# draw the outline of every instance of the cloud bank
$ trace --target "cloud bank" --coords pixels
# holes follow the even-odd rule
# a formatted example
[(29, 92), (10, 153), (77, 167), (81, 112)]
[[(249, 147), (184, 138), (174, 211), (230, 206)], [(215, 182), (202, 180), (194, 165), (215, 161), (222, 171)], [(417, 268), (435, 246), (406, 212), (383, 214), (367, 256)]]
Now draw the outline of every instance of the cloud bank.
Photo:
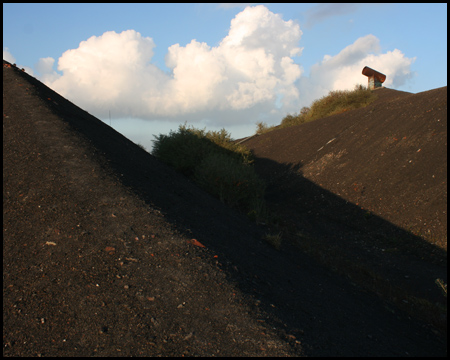
[(51, 70), (53, 63), (51, 58), (41, 59), (37, 65), (46, 84), (96, 114), (104, 113), (109, 110), (117, 116), (131, 116), (148, 119), (178, 116), (184, 114), (226, 110), (244, 110), (260, 105), (275, 104), (278, 95), (284, 103), (295, 101), (299, 94), (293, 83), (301, 76), (300, 66), (294, 63), (293, 57), (300, 54), (301, 50), (298, 46), (302, 33), (299, 26), (291, 20), (286, 21), (263, 6), (246, 8), (232, 20), (228, 35), (215, 47), (193, 40), (185, 46), (175, 44), (169, 47), (165, 60), (170, 72), (166, 73), (151, 63), (155, 44), (152, 38), (143, 36), (134, 30), (129, 30), (119, 33), (109, 31), (98, 37), (94, 36), (80, 43), (79, 48), (66, 51), (59, 59), (57, 68), (63, 75)]
[(131, 29), (120, 33), (109, 31), (100, 36), (94, 36), (80, 43), (78, 48), (65, 51), (57, 62), (57, 72), (53, 70), (55, 60), (51, 58), (41, 58), (34, 68), (41, 74), (40, 79), (56, 91), (100, 118), (106, 118), (109, 111), (117, 118), (131, 117), (148, 120), (183, 121), (187, 119), (208, 120), (212, 125), (227, 126), (249, 122), (253, 124), (265, 117), (268, 123), (279, 123), (286, 113), (296, 112), (303, 106), (308, 106), (313, 100), (326, 94), (331, 90), (353, 88), (356, 83), (367, 83), (361, 72), (365, 64), (387, 74), (385, 85), (395, 87), (404, 84), (412, 75), (410, 66), (415, 59), (409, 59), (397, 49), (383, 54), (380, 50), (379, 40), (373, 35), (363, 36), (334, 56), (325, 55), (322, 61), (311, 68), (309, 76), (305, 76), (302, 67), (293, 60), (300, 57), (303, 50), (299, 45), (303, 33), (297, 23), (291, 20), (286, 21), (278, 14), (274, 14), (262, 5), (245, 8), (232, 19), (227, 36), (215, 47), (193, 40), (185, 46), (175, 44), (169, 47), (165, 59), (166, 66), (171, 70), (167, 73), (151, 63), (155, 46), (153, 39)]

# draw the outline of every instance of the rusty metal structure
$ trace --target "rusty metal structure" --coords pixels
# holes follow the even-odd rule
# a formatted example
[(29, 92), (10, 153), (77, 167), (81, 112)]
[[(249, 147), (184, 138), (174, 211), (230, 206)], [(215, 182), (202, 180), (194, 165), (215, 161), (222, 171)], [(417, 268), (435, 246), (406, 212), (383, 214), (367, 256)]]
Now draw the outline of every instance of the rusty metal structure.
[(383, 74), (367, 66), (365, 66), (362, 71), (362, 74), (368, 77), (368, 88), (371, 90), (382, 87), (382, 83), (386, 80), (386, 75)]

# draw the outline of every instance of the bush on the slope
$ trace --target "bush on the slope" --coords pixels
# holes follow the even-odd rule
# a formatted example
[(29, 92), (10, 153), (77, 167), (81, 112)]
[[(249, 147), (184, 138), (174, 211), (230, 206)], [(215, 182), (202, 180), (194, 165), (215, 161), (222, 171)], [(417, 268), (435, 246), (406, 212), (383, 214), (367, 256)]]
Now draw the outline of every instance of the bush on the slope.
[(195, 181), (201, 187), (227, 204), (251, 214), (257, 219), (263, 208), (265, 186), (262, 180), (258, 178), (252, 165), (252, 157), (250, 151), (243, 146), (233, 142), (230, 135), (223, 129), (219, 131), (205, 131), (181, 125), (176, 133), (171, 131), (169, 135), (156, 135), (152, 153), (161, 160)]

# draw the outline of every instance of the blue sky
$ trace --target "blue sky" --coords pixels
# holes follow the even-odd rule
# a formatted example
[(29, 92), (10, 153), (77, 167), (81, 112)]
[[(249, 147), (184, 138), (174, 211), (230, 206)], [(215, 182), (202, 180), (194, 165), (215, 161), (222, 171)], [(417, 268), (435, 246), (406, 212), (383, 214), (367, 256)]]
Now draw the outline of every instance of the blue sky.
[(269, 125), (278, 124), (286, 114), (296, 112), (332, 90), (352, 89), (356, 83), (367, 84), (367, 78), (360, 73), (366, 64), (387, 75), (385, 87), (416, 93), (447, 85), (447, 4), (270, 4), (3, 4), (3, 57), (19, 66), (76, 104), (109, 124), (110, 113), (112, 126), (132, 140), (150, 149), (154, 134), (167, 133), (185, 122), (196, 127), (216, 130), (225, 127), (235, 139), (255, 133), (257, 122), (263, 121)]

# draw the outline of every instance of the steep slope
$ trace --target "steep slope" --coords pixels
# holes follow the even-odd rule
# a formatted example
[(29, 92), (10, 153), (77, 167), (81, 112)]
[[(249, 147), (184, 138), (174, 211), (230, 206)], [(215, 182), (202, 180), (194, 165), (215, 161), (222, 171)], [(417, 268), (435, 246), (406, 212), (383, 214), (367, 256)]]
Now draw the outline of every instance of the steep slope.
[[(132, 177), (149, 182), (150, 194), (156, 202), (166, 201), (165, 210), (185, 212), (188, 221), (191, 214), (186, 208), (189, 204), (193, 217), (203, 215), (195, 203), (197, 199), (206, 212), (215, 213), (225, 221), (234, 223), (244, 237), (254, 238), (252, 231), (218, 202), (212, 199), (118, 133), (28, 76), (11, 67), (4, 68), (3, 165), (4, 216), (3, 229), (3, 327), (4, 355), (26, 356), (159, 355), (171, 356), (194, 355), (285, 355), (294, 353), (290, 345), (258, 321), (241, 292), (226, 280), (214, 254), (187, 243), (193, 238), (178, 233), (157, 208), (147, 205), (126, 182)], [(233, 230), (213, 224), (226, 236), (233, 236)]]
[(372, 283), (381, 277), (388, 293), (391, 286), (399, 286), (409, 294), (433, 302), (447, 303), (434, 281), (438, 278), (447, 280), (447, 87), (416, 94), (411, 94), (383, 88), (375, 90), (378, 99), (367, 107), (332, 116), (297, 126), (276, 130), (243, 142), (256, 155), (256, 170), (270, 182), (267, 195), (272, 211), (282, 217), (287, 233), (302, 245), (320, 249), (319, 256), (332, 266), (350, 266), (345, 272), (351, 276), (358, 269), (372, 275), (361, 278), (361, 282)]
[(446, 201), (447, 169), (447, 87), (416, 94), (411, 94), (383, 88), (375, 91), (381, 98), (369, 107), (344, 113), (294, 127), (276, 130), (268, 134), (250, 139), (243, 143), (253, 150), (257, 157), (269, 159), (281, 164), (289, 164), (297, 168), (297, 173), (346, 200), (358, 205), (404, 229), (411, 229), (426, 236), (439, 247), (446, 249), (447, 224)]
[[(447, 348), (430, 328), (400, 312), (393, 313), (386, 311), (384, 302), (370, 294), (362, 293), (343, 278), (331, 273), (303, 255), (276, 251), (260, 240), (265, 230), (255, 226), (205, 193), (118, 133), (28, 75), (4, 61), (3, 76), (3, 237), (3, 354), (7, 356), (98, 356), (266, 355), (444, 355)], [(206, 247), (196, 246), (193, 237)]]

